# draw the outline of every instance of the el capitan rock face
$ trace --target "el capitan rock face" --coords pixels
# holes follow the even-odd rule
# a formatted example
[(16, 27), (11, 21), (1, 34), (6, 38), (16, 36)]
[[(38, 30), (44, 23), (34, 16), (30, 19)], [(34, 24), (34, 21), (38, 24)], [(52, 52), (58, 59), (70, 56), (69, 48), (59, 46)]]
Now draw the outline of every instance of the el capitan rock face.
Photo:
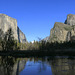
[[(10, 28), (12, 28), (13, 34), (15, 40), (19, 40), (19, 42), (23, 43), (27, 42), (26, 38), (23, 32), (18, 28), (17, 24), (17, 20), (8, 16), (9, 15), (1, 14), (0, 15), (0, 29), (2, 29), (4, 33)], [(24, 40), (26, 41), (23, 41)]]
[(67, 17), (67, 21), (66, 19), (65, 24), (63, 23), (57, 22), (55, 23), (53, 28), (52, 28), (50, 33), (49, 42), (57, 42), (55, 41), (59, 42), (63, 41), (61, 42), (68, 41), (74, 41), (75, 39), (75, 15), (69, 14)]
[(4, 33), (10, 28), (12, 28), (14, 34), (13, 34), (16, 40), (18, 40), (17, 29), (17, 20), (10, 17), (4, 14), (0, 14), (0, 29), (2, 29)]

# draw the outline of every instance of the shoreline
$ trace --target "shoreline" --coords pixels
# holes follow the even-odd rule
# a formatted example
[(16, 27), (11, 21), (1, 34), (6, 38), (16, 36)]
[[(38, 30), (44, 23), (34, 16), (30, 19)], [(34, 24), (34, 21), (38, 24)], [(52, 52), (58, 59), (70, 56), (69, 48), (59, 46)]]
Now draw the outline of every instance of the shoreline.
[(39, 56), (37, 57), (42, 56), (75, 56), (75, 51), (73, 50), (54, 50), (50, 51), (44, 50), (16, 50), (18, 51), (15, 50), (13, 51), (0, 51), (0, 56), (11, 56), (18, 57), (16, 56), (23, 57), (28, 57), (32, 56), (36, 57)]

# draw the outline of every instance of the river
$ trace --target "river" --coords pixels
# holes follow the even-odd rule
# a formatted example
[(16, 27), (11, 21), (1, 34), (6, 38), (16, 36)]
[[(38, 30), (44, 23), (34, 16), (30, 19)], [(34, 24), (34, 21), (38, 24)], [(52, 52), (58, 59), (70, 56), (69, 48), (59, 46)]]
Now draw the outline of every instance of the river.
[(69, 56), (65, 57), (66, 56), (61, 57), (55, 56), (57, 57), (29, 57), (25, 58), (27, 57), (23, 58), (16, 58), (8, 56), (4, 57), (5, 56), (1, 56), (0, 59), (0, 75), (75, 75), (75, 57), (67, 57)]

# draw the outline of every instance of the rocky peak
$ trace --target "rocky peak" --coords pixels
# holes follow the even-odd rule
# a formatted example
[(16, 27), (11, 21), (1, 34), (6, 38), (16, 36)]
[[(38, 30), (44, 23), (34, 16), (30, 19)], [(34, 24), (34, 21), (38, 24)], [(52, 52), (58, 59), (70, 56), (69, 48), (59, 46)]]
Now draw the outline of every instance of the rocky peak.
[(65, 19), (65, 24), (71, 25), (75, 25), (75, 15), (71, 14), (68, 14), (67, 17), (66, 21)]
[(55, 41), (59, 42), (63, 41), (61, 42), (68, 41), (75, 41), (75, 15), (69, 14), (68, 13), (67, 18), (65, 22), (65, 24), (60, 22), (55, 22), (54, 26), (51, 30), (50, 33), (49, 42), (57, 42)]

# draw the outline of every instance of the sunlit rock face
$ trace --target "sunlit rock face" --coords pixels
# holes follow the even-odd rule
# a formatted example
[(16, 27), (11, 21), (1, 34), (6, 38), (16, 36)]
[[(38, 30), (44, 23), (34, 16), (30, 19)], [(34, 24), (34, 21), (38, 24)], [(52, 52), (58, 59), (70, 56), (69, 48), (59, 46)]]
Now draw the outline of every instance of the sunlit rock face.
[(66, 19), (65, 24), (63, 23), (57, 22), (55, 23), (53, 28), (51, 29), (50, 33), (49, 42), (57, 42), (55, 41), (59, 42), (70, 41), (75, 41), (75, 15), (69, 14), (67, 17), (67, 21)]
[[(19, 30), (17, 24), (17, 20), (8, 16), (9, 15), (1, 14), (0, 15), (0, 29), (2, 29), (4, 33), (10, 28), (12, 28), (13, 34), (15, 40), (19, 40), (20, 41), (18, 42), (25, 43), (26, 41), (26, 38), (24, 34), (20, 29)], [(18, 31), (20, 30), (20, 32)], [(24, 39), (25, 41), (23, 41)], [(19, 38), (20, 38), (21, 39), (19, 39)]]
[(67, 16), (67, 20), (65, 22), (66, 24), (71, 25), (75, 25), (75, 15), (71, 14), (68, 14)]
[(68, 28), (73, 29), (68, 25), (66, 25), (62, 23), (57, 22), (53, 25), (55, 26), (51, 29), (50, 36), (50, 41), (52, 42), (59, 41), (57, 42), (64, 41), (66, 40), (66, 38), (68, 32)]
[(17, 29), (17, 20), (10, 17), (4, 14), (0, 14), (0, 29), (1, 29), (5, 32), (10, 28), (12, 28), (14, 34), (13, 34), (16, 40), (18, 40)]

